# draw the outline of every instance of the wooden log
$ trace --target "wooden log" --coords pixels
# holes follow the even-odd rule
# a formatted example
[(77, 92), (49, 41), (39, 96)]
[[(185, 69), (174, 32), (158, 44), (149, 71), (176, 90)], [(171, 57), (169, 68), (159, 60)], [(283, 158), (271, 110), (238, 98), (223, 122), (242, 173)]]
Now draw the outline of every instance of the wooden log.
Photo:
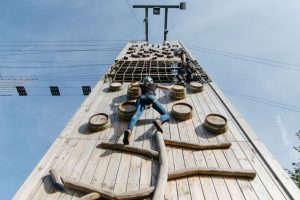
[(156, 141), (158, 145), (159, 151), (159, 158), (160, 170), (158, 176), (156, 187), (152, 200), (160, 200), (164, 199), (164, 197), (167, 185), (168, 175), (168, 162), (167, 153), (165, 145), (162, 134), (161, 132), (157, 131), (155, 135), (156, 137)]
[(212, 142), (201, 144), (188, 142), (175, 140), (165, 139), (164, 140), (165, 144), (168, 146), (183, 148), (193, 149), (198, 150), (218, 149), (225, 149), (230, 148), (231, 144), (230, 142)]
[(248, 178), (252, 179), (255, 178), (256, 174), (257, 173), (253, 170), (238, 169), (224, 168), (216, 168), (210, 167), (204, 168), (200, 167), (198, 168), (190, 168), (176, 171), (170, 172), (169, 171), (168, 180), (169, 180), (181, 178), (185, 178), (189, 176), (202, 175), (222, 176), (235, 177), (244, 178)]
[(154, 187), (149, 187), (138, 191), (134, 191), (122, 193), (116, 193), (112, 191), (100, 188), (97, 188), (93, 186), (89, 185), (76, 181), (66, 178), (62, 178), (62, 181), (65, 187), (71, 190), (74, 190), (87, 193), (91, 193), (95, 192), (100, 194), (102, 199), (115, 200), (128, 200), (141, 199), (149, 197), (153, 192), (154, 191)]
[(61, 177), (60, 177), (55, 169), (51, 169), (49, 172), (50, 175), (53, 181), (58, 184), (63, 185), (62, 180), (61, 182)]
[(122, 151), (131, 153), (136, 154), (142, 155), (150, 158), (154, 158), (157, 159), (159, 155), (159, 153), (157, 151), (140, 148), (128, 145), (125, 145), (117, 143), (102, 142), (99, 146), (103, 148), (105, 148)]
[(90, 193), (80, 198), (80, 200), (95, 200), (100, 199), (101, 195), (99, 194), (101, 193), (93, 192), (91, 193)]
[(53, 184), (56, 189), (60, 191), (64, 191), (63, 184), (61, 178), (55, 169), (51, 169), (49, 172), (49, 174), (52, 180)]

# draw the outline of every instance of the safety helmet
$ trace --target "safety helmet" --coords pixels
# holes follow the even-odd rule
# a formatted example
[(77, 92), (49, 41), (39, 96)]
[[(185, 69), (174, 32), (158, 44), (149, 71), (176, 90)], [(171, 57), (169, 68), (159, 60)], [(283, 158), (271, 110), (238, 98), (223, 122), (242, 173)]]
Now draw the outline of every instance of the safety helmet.
[(145, 85), (149, 85), (153, 84), (153, 79), (149, 76), (147, 76), (143, 78), (143, 84)]

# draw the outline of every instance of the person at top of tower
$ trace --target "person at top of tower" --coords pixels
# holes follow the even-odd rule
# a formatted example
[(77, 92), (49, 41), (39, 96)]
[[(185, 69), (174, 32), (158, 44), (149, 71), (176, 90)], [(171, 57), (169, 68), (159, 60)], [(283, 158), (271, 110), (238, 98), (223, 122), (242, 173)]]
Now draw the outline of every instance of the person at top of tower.
[(129, 122), (127, 130), (124, 131), (124, 137), (123, 141), (124, 145), (128, 145), (129, 143), (129, 139), (132, 133), (133, 128), (142, 114), (146, 107), (151, 106), (158, 112), (161, 114), (160, 118), (154, 120), (153, 123), (155, 127), (156, 127), (158, 131), (163, 132), (162, 125), (164, 123), (168, 121), (169, 121), (169, 115), (168, 113), (157, 100), (156, 98), (156, 94), (155, 92), (157, 88), (167, 90), (171, 89), (172, 85), (170, 86), (165, 86), (154, 83), (152, 78), (150, 76), (146, 76), (145, 78), (144, 76), (142, 83), (138, 82), (132, 83), (131, 87), (140, 87), (142, 95), (137, 99), (136, 104), (136, 111)]
[(185, 82), (190, 83), (192, 76), (195, 71), (195, 69), (189, 58), (188, 59), (185, 50), (182, 48), (177, 48), (179, 49), (175, 49), (173, 53), (174, 53), (174, 56), (178, 57), (181, 59), (181, 63), (179, 64), (179, 68), (177, 74), (177, 78), (179, 81), (181, 83), (185, 85)]

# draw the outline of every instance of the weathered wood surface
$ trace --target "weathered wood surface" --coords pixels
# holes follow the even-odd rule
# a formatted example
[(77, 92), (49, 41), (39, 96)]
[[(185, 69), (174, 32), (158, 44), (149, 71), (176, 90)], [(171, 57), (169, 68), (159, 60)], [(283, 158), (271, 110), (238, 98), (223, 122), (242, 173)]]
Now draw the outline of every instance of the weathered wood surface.
[(65, 187), (72, 190), (75, 190), (87, 193), (90, 193), (95, 192), (100, 194), (102, 198), (110, 200), (128, 200), (141, 199), (149, 196), (153, 193), (154, 189), (154, 187), (150, 187), (142, 190), (131, 192), (120, 193), (116, 193), (112, 191), (100, 188), (97, 188), (93, 186), (78, 182), (79, 181), (74, 181), (66, 178), (62, 178), (62, 181)]
[[(234, 108), (213, 82), (204, 85), (204, 90), (200, 93), (187, 92), (185, 99), (175, 101), (170, 98), (170, 91), (158, 91), (157, 96), (163, 107), (170, 112), (173, 104), (178, 102), (187, 103), (194, 107), (193, 117), (185, 121), (181, 121), (171, 118), (169, 123), (163, 124), (163, 135), (164, 139), (177, 141), (183, 145), (192, 143), (200, 145), (227, 143), (231, 143), (230, 148), (200, 150), (196, 149), (167, 146), (166, 151), (169, 172), (183, 170), (187, 168), (226, 168), (242, 170), (253, 170), (257, 173), (255, 178), (251, 179), (204, 175), (187, 177), (168, 181), (165, 191), (164, 199), (210, 199), (215, 200), (226, 199), (247, 200), (258, 199), (262, 200), (277, 199), (296, 199), (300, 196), (299, 191), (275, 159), (268, 151), (246, 122)], [(58, 191), (47, 176), (50, 169), (54, 169), (66, 178), (97, 188), (101, 188), (119, 194), (138, 191), (157, 185), (160, 169), (158, 159), (146, 159), (143, 155), (131, 154), (117, 150), (97, 148), (97, 145), (103, 142), (114, 143), (122, 143), (123, 132), (127, 127), (127, 122), (118, 119), (118, 106), (127, 100), (126, 90), (114, 92), (109, 92), (109, 85), (99, 82), (75, 114), (44, 157), (36, 167), (15, 196), (14, 199), (47, 200), (70, 199), (77, 199), (85, 195), (81, 192), (67, 189), (63, 192)], [(155, 151), (159, 150), (154, 137), (155, 129), (152, 124), (152, 120), (160, 116), (154, 109), (145, 110), (133, 131), (130, 141), (131, 146)], [(207, 115), (212, 113), (221, 114), (227, 118), (228, 130), (224, 134), (216, 135), (204, 129), (203, 124)], [(100, 112), (108, 114), (112, 126), (105, 130), (92, 133), (88, 128), (87, 124), (90, 116)], [(166, 62), (166, 58), (160, 58), (160, 60), (151, 62)], [(128, 83), (124, 83), (123, 88), (127, 87)], [(152, 198), (147, 196), (147, 200)]]
[(158, 157), (158, 153), (159, 152), (148, 149), (139, 148), (129, 145), (125, 145), (117, 143), (114, 143), (102, 142), (98, 147), (106, 148), (116, 150), (127, 152), (131, 153), (136, 154), (142, 155), (150, 158), (154, 158), (157, 159)]
[(191, 176), (200, 175), (198, 176), (205, 175), (222, 176), (235, 177), (244, 178), (248, 178), (252, 179), (255, 178), (256, 174), (257, 173), (253, 170), (243, 170), (227, 168), (222, 168), (203, 167), (201, 168), (188, 168), (181, 170), (169, 172), (168, 179), (169, 180), (181, 178)]
[(164, 139), (165, 144), (168, 146), (172, 147), (176, 147), (188, 149), (202, 150), (215, 149), (226, 149), (231, 147), (231, 143), (229, 142), (211, 142), (204, 144), (206, 143), (200, 143), (202, 144), (196, 143), (188, 142), (176, 140)]
[(158, 131), (156, 131), (155, 135), (159, 150), (159, 173), (156, 182), (156, 188), (152, 199), (155, 200), (160, 200), (164, 198), (165, 193), (167, 184), (168, 174), (168, 166), (167, 153), (165, 145), (163, 138), (162, 133)]
[(101, 195), (99, 194), (101, 193), (93, 192), (91, 193), (90, 193), (80, 198), (79, 200), (95, 200), (100, 199)]

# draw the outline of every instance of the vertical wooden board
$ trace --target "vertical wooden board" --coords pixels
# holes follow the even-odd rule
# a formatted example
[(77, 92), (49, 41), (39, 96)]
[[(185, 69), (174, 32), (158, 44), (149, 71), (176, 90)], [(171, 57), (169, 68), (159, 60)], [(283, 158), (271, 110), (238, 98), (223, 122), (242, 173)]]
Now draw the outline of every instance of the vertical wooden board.
[[(203, 192), (199, 178), (200, 177), (189, 177), (188, 180), (190, 191), (192, 199), (204, 199)], [(183, 122), (184, 127), (182, 128), (187, 131), (186, 132), (187, 134), (185, 135), (186, 139), (184, 140), (198, 143), (199, 142), (196, 134), (194, 125), (192, 119), (190, 119)], [(187, 168), (194, 167), (196, 167), (196, 160), (195, 162), (193, 151), (187, 150), (183, 150), (184, 159), (185, 165)], [(189, 96), (184, 100), (183, 101), (184, 103), (188, 103)]]
[(224, 105), (222, 103), (219, 98), (212, 89), (210, 85), (206, 85), (205, 88), (208, 92), (207, 92), (210, 97), (218, 109), (219, 113), (226, 117), (228, 120), (228, 127), (232, 134), (234, 138), (229, 138), (227, 135), (227, 140), (230, 141), (245, 141), (247, 140), (246, 137), (242, 131), (243, 130), (240, 130), (234, 119), (234, 118)]
[(117, 91), (117, 96), (113, 98), (112, 103), (113, 114), (111, 124), (112, 122), (112, 127), (111, 127), (109, 132), (106, 132), (100, 135), (100, 138), (103, 139), (109, 139), (110, 142), (122, 142), (123, 138), (123, 133), (127, 127), (127, 122), (119, 119), (118, 114), (118, 107), (121, 103), (126, 102), (126, 95), (123, 93), (126, 91), (119, 91), (118, 93)]
[[(60, 173), (62, 177), (66, 177), (70, 178), (71, 174), (72, 174), (73, 170), (78, 162), (80, 162), (80, 157), (83, 151), (86, 144), (87, 144), (87, 140), (79, 140), (77, 144), (74, 148), (69, 158), (66, 163), (62, 166), (60, 171), (58, 171), (59, 175)], [(63, 199), (71, 199), (74, 191), (70, 190), (66, 190), (58, 199), (62, 200)]]
[(91, 182), (91, 186), (92, 185), (96, 187), (102, 187), (103, 182), (106, 174), (110, 159), (111, 159), (112, 154), (112, 150), (103, 149), (103, 151), (101, 155), (100, 154), (100, 159), (98, 164)]
[[(207, 109), (204, 109), (204, 111), (206, 115), (206, 116), (212, 113), (219, 113), (217, 109), (214, 105), (210, 98), (208, 96), (206, 91), (204, 90), (201, 94), (203, 95), (201, 95), (206, 103), (205, 105), (203, 102), (203, 106), (206, 107), (207, 105)], [(214, 134), (216, 139), (219, 141), (221, 141), (225, 142), (226, 140), (225, 136), (223, 135), (225, 134)]]
[[(194, 96), (196, 96), (194, 104), (197, 104), (196, 109), (198, 109), (198, 115), (202, 123), (204, 122), (207, 115), (210, 114), (210, 111), (202, 94), (200, 93), (198, 93)], [(212, 142), (216, 142), (217, 140), (216, 135), (208, 131), (207, 132), (203, 126), (203, 129), (206, 134), (208, 141)], [(202, 124), (201, 125), (202, 127)]]
[[(189, 177), (188, 179), (189, 187), (192, 199), (205, 199), (203, 193), (203, 192), (200, 181), (199, 177), (195, 176), (196, 177)], [(194, 155), (192, 151), (188, 150), (183, 150), (184, 160), (186, 169), (187, 168), (191, 168), (196, 167), (196, 163), (194, 159)]]
[[(191, 199), (190, 194), (188, 183), (187, 179), (176, 180), (178, 200), (179, 199)], [(183, 169), (184, 167), (184, 161), (183, 157), (182, 150), (178, 149), (173, 149), (173, 156), (174, 170)], [(176, 140), (180, 140), (179, 130), (178, 129), (177, 122), (172, 116), (170, 119), (170, 126), (171, 138)], [(167, 101), (169, 110), (171, 110), (172, 106), (174, 103), (170, 97), (168, 93), (166, 97)]]
[[(229, 184), (227, 179), (226, 181), (221, 177), (216, 177), (212, 176), (212, 181), (214, 185), (217, 195), (219, 199), (231, 199), (231, 198), (230, 194), (228, 190)], [(202, 152), (204, 156), (208, 167), (218, 167), (218, 164), (215, 156), (213, 152), (213, 150), (207, 150)], [(240, 200), (244, 199), (243, 196), (244, 195), (239, 195)], [(238, 189), (238, 187), (235, 187), (235, 189)], [(236, 184), (237, 186), (237, 183)], [(238, 193), (237, 194), (238, 196)]]
[(257, 173), (257, 176), (259, 176), (263, 182), (264, 185), (267, 189), (269, 193), (272, 197), (274, 199), (286, 199), (280, 190), (277, 186), (273, 179), (271, 178), (269, 173), (262, 164), (257, 157), (256, 153), (255, 152), (249, 145), (247, 142), (239, 142), (239, 144), (244, 153), (245, 154), (252, 165), (254, 169)]
[(48, 172), (57, 160), (60, 155), (65, 148), (69, 141), (68, 139), (61, 138), (57, 138), (46, 153), (41, 160), (34, 169), (20, 188), (17, 192), (13, 198), (14, 199), (22, 199), (20, 198), (32, 199), (34, 194), (35, 194), (39, 187), (44, 186), (42, 185), (43, 181), (42, 178), (45, 174), (49, 173)]
[[(107, 169), (103, 182), (102, 187), (106, 189), (113, 190), (114, 190), (118, 174), (118, 172), (120, 165), (122, 165), (121, 161), (122, 153), (119, 151), (112, 151), (112, 153)], [(104, 134), (109, 132), (111, 134), (107, 135), (101, 135), (100, 138), (102, 139), (106, 139), (110, 136), (110, 141), (115, 141), (119, 139), (120, 139), (120, 135), (123, 130), (125, 130), (125, 122), (120, 122), (120, 121), (115, 114), (112, 119), (113, 121), (112, 123), (113, 129), (104, 133)], [(113, 109), (117, 112), (117, 105), (118, 105), (125, 100), (125, 97), (121, 95), (124, 94), (124, 91), (120, 91), (118, 92), (114, 92), (104, 105), (105, 105), (106, 108)]]
[[(137, 155), (132, 155), (130, 165), (129, 173), (127, 183), (126, 191), (134, 191), (139, 190), (140, 179), (141, 173), (142, 157)], [(141, 116), (137, 123), (137, 124), (134, 130), (134, 135), (132, 135), (131, 140), (131, 144), (136, 147), (142, 148), (143, 144), (143, 140), (145, 139), (144, 131), (145, 129), (144, 127), (145, 111), (144, 111)]]
[[(98, 101), (100, 101), (106, 96), (104, 91), (101, 94), (97, 95), (98, 87), (97, 90), (95, 90), (92, 96), (87, 97), (86, 101), (90, 102), (91, 103), (86, 103), (84, 102), (80, 107), (76, 113), (73, 120), (73, 117), (71, 121), (60, 135), (60, 137), (79, 138), (81, 137), (81, 134), (79, 134), (78, 130), (80, 126), (82, 126), (83, 119), (87, 116), (87, 113), (91, 113), (94, 108), (95, 110)], [(102, 85), (101, 83), (101, 88), (99, 88), (99, 90), (105, 85)]]
[[(269, 200), (272, 199), (272, 198), (266, 189), (261, 180), (259, 176), (258, 176), (252, 180), (249, 180), (250, 183), (255, 192), (259, 199)], [(251, 164), (245, 155), (237, 142), (233, 142), (231, 148), (234, 153), (240, 164), (243, 169), (253, 169), (252, 165)]]
[[(191, 196), (189, 188), (189, 184), (187, 178), (182, 179), (176, 180), (177, 186), (177, 191), (178, 199), (191, 199)], [(184, 169), (185, 167), (185, 165), (182, 150), (180, 149), (173, 149), (174, 168), (176, 170)]]
[[(218, 99), (212, 97), (216, 97), (209, 91), (208, 92), (208, 87), (204, 87), (206, 88), (203, 92), (205, 97), (208, 102), (210, 102), (210, 108), (213, 113), (215, 113), (223, 115), (227, 119), (228, 129), (226, 132), (226, 133), (220, 135), (224, 136), (224, 139), (227, 141), (235, 141), (235, 138), (231, 129), (232, 127), (228, 125), (232, 125), (231, 123), (231, 119), (229, 115), (227, 115), (227, 113), (223, 111), (223, 107), (219, 104)], [(241, 136), (238, 138), (242, 138), (242, 136)], [(238, 133), (239, 135), (239, 132)]]
[(126, 189), (128, 177), (131, 160), (131, 155), (130, 155), (126, 153), (122, 153), (119, 167), (115, 183), (114, 190), (114, 191), (119, 193), (126, 192)]
[[(229, 191), (233, 199), (238, 199), (236, 200), (243, 198), (251, 200), (258, 199), (258, 198), (254, 190), (251, 185), (247, 179), (241, 179), (232, 177), (224, 177), (226, 183)], [(226, 149), (228, 150), (224, 150), (225, 154), (225, 156), (223, 152), (223, 151), (218, 150), (213, 150), (215, 156), (218, 163), (219, 167), (224, 168), (229, 168), (240, 169), (241, 167), (237, 159), (234, 155), (232, 150), (230, 149)]]
[[(176, 181), (174, 180), (170, 181), (169, 181), (167, 186), (165, 195), (165, 199), (172, 200), (170, 199), (174, 200), (173, 199), (175, 200), (179, 198), (177, 198), (177, 194)], [(173, 154), (172, 148), (166, 147), (168, 158), (168, 171), (174, 171)]]
[(93, 107), (89, 109), (89, 110), (85, 115), (81, 122), (81, 126), (80, 128), (82, 129), (80, 133), (81, 135), (81, 139), (98, 139), (101, 134), (107, 130), (108, 129), (101, 131), (93, 132), (89, 130), (88, 126), (89, 120), (90, 117), (95, 114), (100, 112), (102, 113), (106, 113), (109, 117), (111, 114), (111, 103), (110, 103), (113, 97), (114, 97), (113, 94), (106, 94), (106, 96)]
[[(101, 156), (106, 150), (95, 147), (84, 170), (80, 179), (80, 183), (81, 182), (85, 184), (90, 184), (94, 176), (95, 172), (96, 169), (100, 161), (101, 157)], [(97, 141), (96, 146), (100, 143), (98, 142)]]
[[(83, 150), (80, 155), (77, 162), (76, 162), (75, 166), (69, 176), (70, 177), (66, 176), (66, 177), (71, 179), (72, 180), (79, 181), (87, 165), (89, 160), (91, 157), (93, 150), (94, 148), (95, 150), (96, 141), (94, 140), (87, 140), (83, 149)], [(72, 191), (72, 200), (74, 197), (76, 198), (81, 194), (77, 191)]]
[[(71, 139), (73, 140), (68, 140), (68, 142), (64, 145), (66, 145), (64, 149), (59, 157), (55, 163), (52, 168), (56, 169), (59, 173), (62, 171), (62, 165), (66, 163), (69, 159), (71, 155), (71, 153), (74, 149), (74, 145), (75, 146), (78, 144), (79, 140), (75, 139)], [(47, 187), (44, 187), (44, 185), (51, 184), (50, 192), (51, 191), (55, 191), (55, 190), (51, 188), (53, 187), (48, 178), (44, 180), (49, 182), (43, 182), (43, 183), (35, 194), (34, 198), (31, 199), (43, 199), (49, 196), (49, 199), (54, 198), (54, 199), (59, 197), (62, 194), (59, 192), (48, 193), (45, 189), (47, 189)], [(47, 173), (48, 175), (48, 172)]]
[(96, 148), (96, 141), (94, 140), (87, 140), (87, 141), (79, 158), (74, 167), (72, 172), (69, 177), (69, 178), (73, 180), (78, 181), (80, 180), (87, 165), (89, 160), (90, 160), (93, 150)]
[[(190, 135), (192, 141), (193, 140), (197, 141), (197, 138), (200, 144), (202, 140), (203, 141), (208, 142), (208, 137), (205, 131), (202, 126), (200, 118), (200, 115), (203, 115), (203, 110), (200, 110), (200, 106), (199, 106), (197, 97), (195, 96), (198, 94), (189, 93), (187, 100), (186, 98), (187, 103), (191, 103), (195, 109), (194, 110), (194, 115), (192, 119), (193, 125), (195, 129), (196, 133), (196, 135)], [(212, 181), (212, 178), (208, 176), (202, 176), (200, 177), (199, 178), (199, 183), (202, 189), (203, 193), (205, 199), (218, 199), (216, 190)], [(198, 167), (207, 167), (207, 164), (204, 155), (202, 151), (193, 151), (194, 157), (195, 162)], [(192, 125), (188, 125), (189, 128)]]
[(122, 153), (121, 155), (121, 153), (117, 151), (113, 151), (111, 157), (104, 180), (102, 187), (102, 188), (110, 190), (112, 190), (114, 189), (114, 185), (118, 174), (119, 165), (123, 163), (120, 163)]
[(194, 115), (192, 119), (194, 126), (195, 130), (199, 143), (203, 142), (201, 141), (208, 142), (207, 136), (203, 126), (202, 127), (203, 120), (202, 122), (200, 116), (203, 115), (202, 110), (200, 108), (199, 104), (197, 103), (197, 99), (196, 94), (189, 94), (189, 97), (191, 98), (187, 98), (187, 102), (192, 104), (191, 105), (193, 106), (194, 110)]

